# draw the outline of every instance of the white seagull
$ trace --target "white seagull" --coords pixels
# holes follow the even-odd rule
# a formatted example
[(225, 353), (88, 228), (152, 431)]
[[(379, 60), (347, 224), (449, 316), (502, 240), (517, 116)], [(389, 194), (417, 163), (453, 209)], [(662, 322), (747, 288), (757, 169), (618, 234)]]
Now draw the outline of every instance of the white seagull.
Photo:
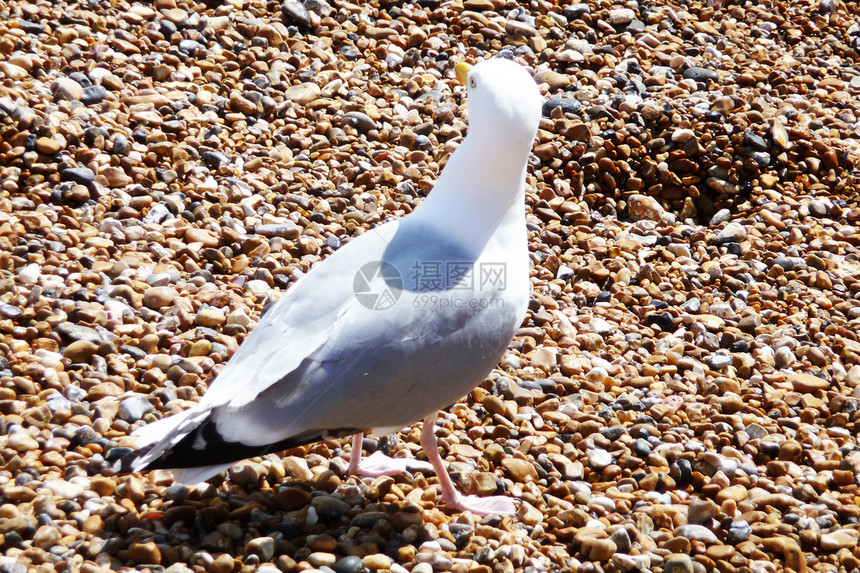
[(511, 498), (466, 496), (456, 490), (439, 453), (434, 428), (437, 411), (454, 403), (480, 384), (498, 363), (525, 316), (529, 297), (529, 266), (525, 212), (525, 183), (528, 159), (540, 121), (542, 97), (527, 69), (509, 60), (496, 58), (471, 66), (459, 62), (454, 72), (468, 90), (469, 129), (467, 137), (451, 156), (430, 195), (410, 214), (360, 235), (311, 269), (265, 314), (195, 407), (137, 430), (137, 449), (119, 462), (121, 472), (171, 468), (178, 480), (194, 484), (221, 472), (239, 460), (295, 447), (328, 437), (354, 435), (349, 473), (376, 476), (403, 471), (408, 460), (390, 459), (379, 452), (361, 461), (362, 433), (385, 434), (424, 420), (420, 443), (440, 482), (442, 499), (449, 508), (483, 515), (516, 513)]

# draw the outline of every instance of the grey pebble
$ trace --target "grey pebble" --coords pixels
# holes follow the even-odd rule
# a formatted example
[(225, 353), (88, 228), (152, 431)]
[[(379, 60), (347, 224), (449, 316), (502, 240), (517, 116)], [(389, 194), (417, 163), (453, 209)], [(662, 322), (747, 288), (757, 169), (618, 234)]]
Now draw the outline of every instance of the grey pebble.
[(573, 98), (561, 97), (563, 98), (553, 98), (546, 101), (542, 107), (542, 114), (547, 117), (551, 115), (554, 109), (561, 108), (562, 112), (565, 113), (579, 114), (581, 110), (581, 103), (577, 100)]
[(719, 79), (719, 73), (715, 70), (708, 69), (703, 67), (693, 66), (683, 72), (683, 79), (691, 79), (697, 82), (705, 82), (710, 81), (717, 82)]
[(61, 180), (68, 181), (85, 185), (92, 184), (95, 180), (95, 174), (89, 167), (77, 167), (73, 168), (68, 168), (60, 171)]
[(84, 90), (81, 102), (88, 106), (99, 103), (104, 100), (108, 93), (107, 89), (100, 85), (92, 85), (84, 88)]
[(359, 131), (364, 133), (377, 128), (376, 122), (365, 113), (357, 111), (351, 111), (344, 114), (343, 119), (343, 124), (347, 125), (351, 125)]
[(131, 423), (138, 421), (147, 413), (155, 409), (145, 396), (141, 395), (136, 395), (124, 399), (120, 404), (117, 415), (120, 418)]
[(72, 341), (85, 340), (96, 344), (100, 344), (101, 338), (95, 329), (82, 325), (66, 322), (57, 326), (56, 330), (62, 337)]
[(287, 1), (282, 6), (282, 12), (286, 24), (292, 24), (300, 27), (301, 28), (308, 28), (310, 25), (310, 16), (307, 8), (302, 3), (295, 1)]

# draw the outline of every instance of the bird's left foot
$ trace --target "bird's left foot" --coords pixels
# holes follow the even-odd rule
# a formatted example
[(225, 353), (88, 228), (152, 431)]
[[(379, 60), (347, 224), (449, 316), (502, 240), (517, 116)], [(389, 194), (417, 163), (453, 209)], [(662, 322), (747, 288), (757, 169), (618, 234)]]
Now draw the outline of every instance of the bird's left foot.
[(378, 451), (366, 458), (357, 460), (357, 463), (353, 464), (352, 458), (348, 471), (350, 474), (374, 478), (382, 476), (388, 476), (409, 473), (419, 471), (432, 471), (433, 467), (430, 463), (419, 460), (403, 458), (391, 458)]
[(446, 500), (446, 507), (462, 511), (469, 511), (477, 515), (486, 516), (497, 514), (504, 516), (511, 516), (516, 514), (517, 508), (512, 499), (504, 496), (494, 496), (482, 497), (471, 495), (465, 496), (458, 493), (453, 499)]

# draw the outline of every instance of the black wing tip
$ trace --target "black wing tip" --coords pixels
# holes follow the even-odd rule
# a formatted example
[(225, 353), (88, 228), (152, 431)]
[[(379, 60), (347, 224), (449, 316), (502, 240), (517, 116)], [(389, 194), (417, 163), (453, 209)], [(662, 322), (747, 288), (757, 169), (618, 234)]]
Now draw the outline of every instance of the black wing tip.
[[(204, 423), (141, 467), (135, 467), (135, 462), (150, 452), (155, 444), (131, 451), (118, 459), (112, 467), (119, 475), (158, 469), (181, 469), (201, 467), (230, 463), (285, 450), (315, 442), (325, 437), (341, 437), (361, 431), (354, 428), (342, 428), (327, 431), (319, 430), (308, 431), (296, 436), (264, 445), (249, 445), (224, 439), (212, 423)], [(195, 447), (198, 442), (198, 433), (203, 435), (205, 445), (203, 448)]]

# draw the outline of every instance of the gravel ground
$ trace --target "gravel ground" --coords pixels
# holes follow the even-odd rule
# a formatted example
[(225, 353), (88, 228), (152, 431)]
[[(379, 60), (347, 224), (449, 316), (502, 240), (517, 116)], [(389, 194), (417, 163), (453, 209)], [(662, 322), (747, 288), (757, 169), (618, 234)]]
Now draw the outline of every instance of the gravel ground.
[[(855, 3), (841, 0), (682, 1), (554, 3), (487, 0), (352, 3), (336, 0), (213, 2), (4, 2), (0, 2), (0, 542), (2, 571), (336, 571), (503, 573), (515, 571), (798, 572), (859, 570), (860, 501), (860, 340), (860, 208), (857, 191), (860, 18)], [(255, 323), (264, 307), (319, 260), (380, 221), (408, 213), (422, 200), (465, 131), (463, 90), (453, 77), (454, 64), (499, 55), (512, 58), (532, 68), (548, 99), (529, 174), (528, 201), (533, 293), (529, 315), (501, 364), (485, 383), (439, 418), (440, 446), (462, 491), (506, 494), (523, 500), (517, 517), (501, 519), (446, 513), (438, 504), (434, 474), (360, 480), (345, 475), (348, 441), (329, 441), (241, 463), (221, 478), (197, 487), (176, 486), (165, 472), (117, 476), (109, 466), (130, 447), (132, 429), (193, 404)], [(418, 426), (394, 436), (365, 440), (366, 449), (419, 457)]]

